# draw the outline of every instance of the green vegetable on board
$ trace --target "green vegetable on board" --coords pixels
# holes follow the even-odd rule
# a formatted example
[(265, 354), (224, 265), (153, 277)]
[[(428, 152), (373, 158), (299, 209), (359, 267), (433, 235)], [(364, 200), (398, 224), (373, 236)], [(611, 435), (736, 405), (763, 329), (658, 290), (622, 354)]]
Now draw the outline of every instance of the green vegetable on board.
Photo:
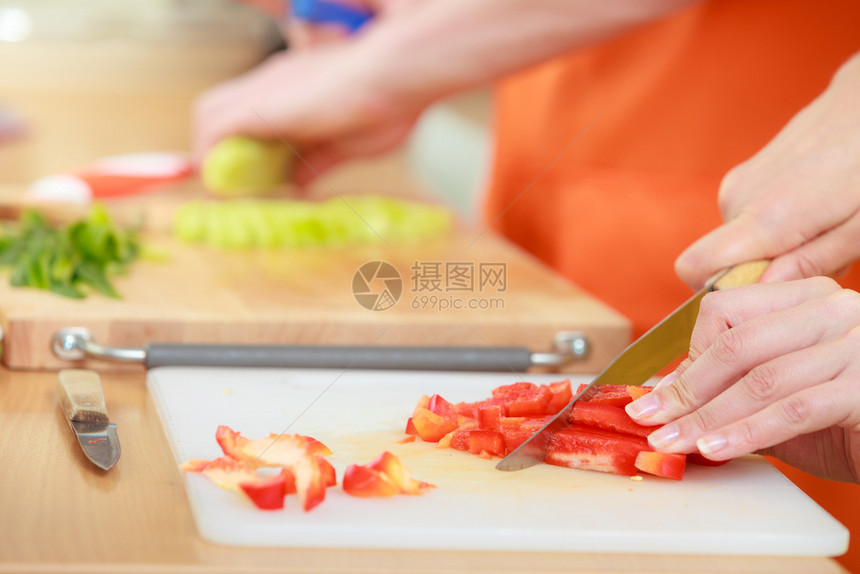
[(190, 243), (202, 243), (218, 248), (285, 248), (342, 246), (381, 243), (414, 243), (445, 235), (453, 225), (453, 218), (446, 209), (432, 205), (386, 197), (372, 196), (333, 197), (321, 202), (290, 200), (240, 199), (225, 201), (191, 201), (181, 206), (174, 220), (174, 235), (181, 240)]
[(0, 267), (11, 268), (10, 278), (11, 286), (30, 287), (47, 290), (67, 297), (84, 298), (89, 288), (110, 297), (120, 298), (111, 281), (111, 277), (124, 272), (128, 265), (139, 255), (139, 243), (134, 232), (116, 227), (103, 204), (94, 204), (85, 219), (57, 228), (50, 226), (41, 214), (34, 209), (24, 210), (18, 222), (0, 226)]
[(290, 177), (293, 154), (289, 147), (280, 141), (268, 142), (239, 136), (222, 139), (208, 152), (201, 167), (201, 177), (208, 190), (217, 195), (227, 197), (266, 193), (285, 183)]

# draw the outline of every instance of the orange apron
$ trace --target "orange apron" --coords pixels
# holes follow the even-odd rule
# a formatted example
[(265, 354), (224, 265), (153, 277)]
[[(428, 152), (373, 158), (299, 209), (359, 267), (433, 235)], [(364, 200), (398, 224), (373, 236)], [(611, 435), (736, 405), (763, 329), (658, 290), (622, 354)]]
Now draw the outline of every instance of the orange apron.
[[(529, 69), (501, 82), (496, 88), (496, 150), (484, 215), (489, 225), (553, 267), (557, 271), (632, 319), (637, 337), (691, 295), (690, 289), (674, 275), (673, 261), (688, 245), (721, 223), (716, 197), (721, 177), (733, 166), (759, 151), (792, 116), (822, 92), (839, 66), (860, 48), (860, 1), (846, 0), (710, 0), (609, 41)], [(860, 487), (816, 479), (780, 463), (779, 467), (852, 531), (851, 549), (839, 561), (860, 573)], [(841, 283), (860, 291), (860, 264)]]

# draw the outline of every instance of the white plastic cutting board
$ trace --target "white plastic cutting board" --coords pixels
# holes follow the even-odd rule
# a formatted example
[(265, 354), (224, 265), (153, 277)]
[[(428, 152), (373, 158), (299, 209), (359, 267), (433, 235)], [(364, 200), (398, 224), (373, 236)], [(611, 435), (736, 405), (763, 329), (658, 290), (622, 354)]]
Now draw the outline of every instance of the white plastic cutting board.
[(162, 368), (149, 371), (148, 384), (178, 464), (190, 458), (214, 458), (222, 454), (213, 437), (217, 426), (224, 423), (252, 439), (283, 432), (311, 435), (335, 451), (329, 458), (341, 477), (348, 463), (367, 463), (386, 449), (397, 455), (416, 477), (439, 487), (424, 496), (366, 500), (349, 497), (339, 487), (329, 488), (325, 502), (308, 513), (301, 512), (296, 496), (288, 496), (283, 511), (258, 511), (240, 495), (217, 488), (200, 475), (184, 475), (187, 493), (200, 536), (209, 542), (231, 545), (302, 547), (453, 549), (592, 552), (835, 556), (846, 551), (849, 532), (762, 458), (749, 456), (717, 468), (689, 465), (682, 482), (646, 476), (640, 482), (621, 476), (542, 465), (511, 474), (494, 470), (492, 461), (419, 441), (400, 445), (406, 420), (421, 395), (437, 393), (453, 402), (477, 400), (488, 396), (493, 387), (522, 380), (545, 384), (559, 376), (535, 375), (365, 371)]

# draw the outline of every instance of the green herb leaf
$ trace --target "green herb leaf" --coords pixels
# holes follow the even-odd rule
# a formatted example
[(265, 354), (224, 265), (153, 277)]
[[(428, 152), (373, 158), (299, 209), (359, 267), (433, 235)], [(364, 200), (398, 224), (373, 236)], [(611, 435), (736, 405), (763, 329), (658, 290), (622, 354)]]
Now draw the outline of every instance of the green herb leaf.
[(36, 210), (25, 210), (17, 223), (0, 228), (0, 266), (11, 267), (10, 283), (15, 286), (45, 289), (66, 297), (83, 298), (88, 288), (117, 299), (119, 295), (111, 283), (111, 277), (125, 272), (128, 265), (136, 259), (140, 250), (136, 234), (132, 231), (119, 228), (112, 221), (106, 208), (101, 204), (94, 204), (86, 218), (60, 228), (52, 228)]

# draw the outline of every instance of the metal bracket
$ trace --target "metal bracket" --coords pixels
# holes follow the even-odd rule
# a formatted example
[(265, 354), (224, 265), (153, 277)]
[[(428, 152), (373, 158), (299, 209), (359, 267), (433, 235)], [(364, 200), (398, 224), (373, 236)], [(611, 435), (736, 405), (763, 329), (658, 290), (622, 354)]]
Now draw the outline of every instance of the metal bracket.
[(579, 331), (561, 331), (556, 334), (553, 339), (553, 351), (549, 352), (535, 352), (531, 354), (531, 362), (533, 366), (554, 367), (560, 367), (572, 362), (578, 362), (586, 359), (589, 355), (591, 350), (591, 346), (585, 334)]
[(94, 342), (88, 329), (81, 327), (69, 327), (61, 329), (54, 334), (51, 344), (54, 354), (60, 359), (70, 361), (82, 360), (86, 358), (94, 358), (118, 362), (144, 362), (146, 358), (146, 350), (138, 348), (120, 348), (103, 346)]

